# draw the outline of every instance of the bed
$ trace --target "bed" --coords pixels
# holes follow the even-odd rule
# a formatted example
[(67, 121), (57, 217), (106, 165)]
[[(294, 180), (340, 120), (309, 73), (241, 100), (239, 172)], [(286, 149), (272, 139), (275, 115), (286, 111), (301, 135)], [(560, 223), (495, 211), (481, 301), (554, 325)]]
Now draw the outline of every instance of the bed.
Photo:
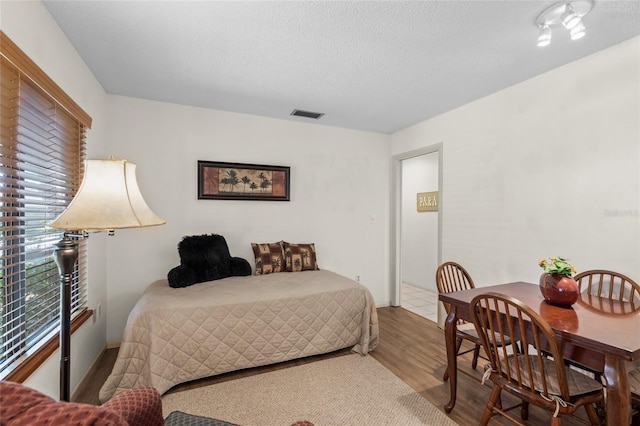
[(369, 290), (357, 282), (327, 270), (301, 271), (239, 277), (235, 276), (181, 288), (170, 288), (166, 280), (160, 280), (149, 285), (129, 315), (117, 359), (112, 372), (100, 391), (100, 399), (104, 402), (121, 391), (141, 385), (151, 385), (162, 394), (177, 384), (236, 370), (270, 364), (351, 347), (354, 352), (365, 355), (376, 347), (378, 340), (378, 322), (375, 304)]

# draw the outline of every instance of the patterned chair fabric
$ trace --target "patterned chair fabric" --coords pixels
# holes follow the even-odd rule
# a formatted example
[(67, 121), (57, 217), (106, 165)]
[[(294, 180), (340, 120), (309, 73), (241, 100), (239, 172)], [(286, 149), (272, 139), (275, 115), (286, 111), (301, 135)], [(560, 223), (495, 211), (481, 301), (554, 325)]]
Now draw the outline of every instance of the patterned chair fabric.
[(118, 394), (101, 406), (69, 402), (57, 401), (35, 390), (18, 383), (6, 381), (0, 381), (0, 417), (2, 425), (12, 426), (53, 425), (101, 426), (105, 425), (116, 426), (160, 426), (165, 424), (162, 414), (162, 402), (159, 394), (153, 387), (139, 387)]

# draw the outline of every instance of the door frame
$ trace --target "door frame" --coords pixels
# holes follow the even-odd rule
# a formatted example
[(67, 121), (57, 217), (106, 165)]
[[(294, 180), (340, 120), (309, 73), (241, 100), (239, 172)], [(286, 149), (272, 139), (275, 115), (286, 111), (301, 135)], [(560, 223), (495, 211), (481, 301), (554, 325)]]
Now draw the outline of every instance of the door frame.
[(402, 225), (401, 221), (402, 215), (402, 161), (408, 159), (431, 153), (438, 152), (438, 202), (439, 206), (437, 227), (438, 231), (437, 242), (437, 263), (440, 264), (442, 257), (442, 211), (441, 207), (443, 204), (443, 173), (442, 169), (443, 159), (443, 145), (441, 142), (436, 144), (392, 156), (391, 214), (390, 239), (390, 271), (391, 293), (390, 301), (392, 306), (400, 306), (401, 303), (400, 294), (402, 279), (401, 272), (402, 257), (401, 248)]

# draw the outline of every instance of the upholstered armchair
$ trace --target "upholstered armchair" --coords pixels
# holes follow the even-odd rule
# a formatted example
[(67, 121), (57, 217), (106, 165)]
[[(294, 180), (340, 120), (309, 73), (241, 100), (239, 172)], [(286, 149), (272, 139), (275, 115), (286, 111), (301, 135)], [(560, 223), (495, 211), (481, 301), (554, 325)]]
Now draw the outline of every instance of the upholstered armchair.
[(100, 426), (163, 426), (162, 402), (158, 391), (151, 387), (139, 387), (119, 393), (101, 406), (69, 402), (57, 401), (35, 390), (18, 383), (4, 381), (0, 381), (0, 418), (3, 426), (51, 425)]

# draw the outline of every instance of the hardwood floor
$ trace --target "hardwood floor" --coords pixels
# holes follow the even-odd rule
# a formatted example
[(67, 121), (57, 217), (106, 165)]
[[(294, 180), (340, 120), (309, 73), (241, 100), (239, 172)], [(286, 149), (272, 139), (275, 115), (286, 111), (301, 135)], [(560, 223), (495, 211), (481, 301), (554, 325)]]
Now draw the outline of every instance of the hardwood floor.
[[(379, 345), (370, 355), (399, 377), (418, 393), (442, 410), (449, 398), (449, 385), (441, 380), (446, 366), (446, 352), (444, 344), (444, 333), (434, 322), (399, 307), (378, 308), (380, 331)], [(480, 360), (477, 370), (471, 369), (471, 358), (466, 359), (464, 355), (459, 362), (460, 369), (466, 374), (458, 374), (458, 397), (456, 407), (449, 415), (452, 420), (463, 426), (477, 424), (489, 396), (491, 383), (481, 385), (479, 380), (482, 372), (483, 360)], [(302, 364), (318, 360), (348, 354), (348, 349), (333, 353), (262, 367), (225, 374), (177, 386), (168, 392), (190, 387), (196, 387)], [(102, 356), (97, 370), (88, 375), (94, 379), (89, 383), (83, 383), (76, 393), (74, 401), (97, 404), (99, 389), (111, 370), (117, 353), (117, 349), (110, 349)], [(531, 405), (529, 419), (525, 424), (530, 425), (549, 424), (550, 413)], [(502, 417), (494, 417), (489, 425), (510, 425), (513, 423)], [(513, 405), (518, 402), (509, 395), (503, 392), (503, 407)], [(576, 419), (563, 417), (563, 424), (567, 426), (583, 424)], [(578, 414), (583, 418), (587, 418), (582, 410)], [(518, 417), (519, 410), (515, 410), (514, 414)]]
[[(371, 355), (425, 398), (444, 411), (444, 406), (449, 400), (449, 384), (441, 380), (447, 364), (443, 330), (439, 329), (435, 323), (401, 308), (388, 307), (378, 309), (380, 328), (380, 343)], [(492, 385), (489, 381), (483, 386), (480, 382), (485, 361), (480, 359), (476, 370), (471, 369), (471, 354), (459, 357), (459, 368), (464, 374), (458, 374), (457, 402), (449, 417), (462, 426), (477, 424), (488, 400)], [(529, 425), (550, 424), (550, 412), (530, 405), (528, 421), (522, 423)], [(518, 400), (503, 392), (502, 399), (504, 408), (517, 404)], [(494, 416), (489, 425), (514, 425), (507, 419), (500, 416)], [(583, 425), (580, 420), (563, 416), (563, 426)], [(585, 420), (587, 416), (582, 409), (578, 415)], [(512, 414), (519, 419), (519, 410), (515, 409)]]

